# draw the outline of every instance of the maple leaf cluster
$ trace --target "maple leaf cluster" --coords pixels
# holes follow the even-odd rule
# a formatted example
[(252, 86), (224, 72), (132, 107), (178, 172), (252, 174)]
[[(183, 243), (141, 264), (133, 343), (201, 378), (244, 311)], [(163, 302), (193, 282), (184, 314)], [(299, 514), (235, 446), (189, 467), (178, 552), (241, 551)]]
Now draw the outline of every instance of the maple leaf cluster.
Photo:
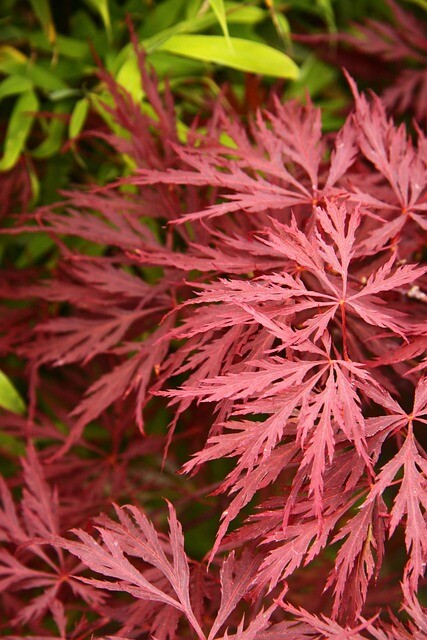
[[(373, 20), (367, 22), (363, 25), (357, 25), (357, 36), (347, 36), (343, 39), (364, 54), (377, 56), (386, 63), (394, 63), (400, 66), (396, 79), (386, 87), (383, 93), (383, 100), (387, 107), (401, 114), (412, 111), (418, 122), (426, 123), (427, 119), (425, 105), (427, 94), (427, 73), (426, 69), (427, 55), (427, 38), (425, 34), (425, 24), (403, 9), (395, 2), (388, 0), (393, 15), (394, 25), (385, 25)], [(411, 60), (411, 66), (404, 64), (407, 60)]]
[(343, 66), (350, 71), (353, 77), (359, 78), (364, 82), (375, 83), (379, 81), (382, 91), (381, 96), (385, 105), (390, 111), (399, 115), (415, 117), (416, 121), (425, 126), (427, 122), (427, 112), (425, 106), (427, 98), (427, 46), (425, 13), (417, 16), (405, 10), (395, 0), (386, 0), (390, 13), (390, 21), (367, 19), (361, 24), (357, 23), (350, 25), (350, 31), (315, 35), (310, 34), (306, 35), (296, 34), (294, 39), (304, 41), (316, 47), (322, 57), (336, 65)]
[[(147, 116), (105, 72), (100, 73), (115, 102), (106, 108), (125, 134), (121, 139), (104, 132), (96, 133), (136, 166), (131, 176), (104, 187), (67, 192), (62, 203), (36, 212), (37, 228), (29, 218), (15, 232), (42, 230), (54, 239), (62, 254), (52, 273), (14, 272), (2, 285), (3, 295), (20, 303), (5, 309), (0, 346), (16, 353), (27, 362), (30, 404), (29, 418), (2, 417), (2, 430), (28, 446), (21, 473), (2, 485), (0, 518), (2, 606), (7, 618), (7, 637), (109, 638), (288, 639), (324, 638), (393, 639), (426, 637), (427, 618), (416, 596), (423, 585), (427, 550), (427, 459), (423, 439), (427, 416), (426, 229), (427, 139), (419, 127), (414, 136), (390, 119), (380, 98), (360, 94), (350, 77), (355, 107), (338, 133), (323, 135), (320, 112), (311, 103), (279, 102), (244, 124), (218, 103), (202, 134), (190, 127), (184, 143), (178, 133), (170, 91), (161, 99), (139, 53), (144, 92), (154, 112)], [(213, 546), (201, 563), (188, 559), (176, 510), (183, 513), (210, 493), (219, 523)], [(152, 495), (178, 495), (168, 506), (168, 534), (161, 533), (164, 506), (146, 504)], [(166, 438), (151, 432), (155, 413), (167, 410), (171, 418)], [(222, 478), (209, 481), (208, 470), (224, 461)], [(153, 468), (164, 451), (164, 474)], [(24, 486), (16, 507), (11, 493)], [(173, 473), (181, 464), (187, 480)]]

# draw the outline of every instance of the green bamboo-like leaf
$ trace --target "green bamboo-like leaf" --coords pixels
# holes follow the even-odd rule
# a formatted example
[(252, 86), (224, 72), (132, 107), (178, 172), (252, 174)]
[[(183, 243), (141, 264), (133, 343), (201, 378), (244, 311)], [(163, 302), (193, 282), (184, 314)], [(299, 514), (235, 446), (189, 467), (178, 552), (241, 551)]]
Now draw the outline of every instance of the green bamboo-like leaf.
[(313, 54), (306, 57), (300, 68), (300, 74), (298, 80), (287, 87), (285, 93), (287, 99), (298, 97), (303, 98), (307, 90), (312, 98), (317, 97), (327, 86), (332, 84), (336, 79), (338, 75), (337, 69), (327, 64), (320, 60)]
[(29, 91), (33, 88), (33, 84), (30, 79), (22, 76), (9, 76), (3, 80), (0, 84), (0, 100), (13, 95), (17, 95)]
[[(68, 36), (57, 34), (55, 44), (56, 50), (59, 56), (74, 60), (82, 60), (86, 59), (90, 60), (90, 49), (88, 43)], [(48, 53), (51, 51), (51, 47), (45, 33), (41, 30), (28, 33), (28, 41), (31, 45), (33, 47), (40, 51)]]
[(70, 119), (69, 128), (69, 138), (72, 139), (78, 136), (82, 130), (86, 120), (89, 109), (89, 102), (87, 98), (81, 98), (75, 105)]
[[(151, 54), (158, 50), (168, 39), (177, 34), (201, 32), (213, 26), (217, 23), (217, 17), (211, 12), (201, 15), (196, 15), (160, 31), (156, 31), (146, 28), (142, 30), (142, 39), (141, 43), (148, 54)], [(265, 19), (268, 13), (259, 7), (239, 5), (238, 3), (227, 3), (226, 8), (227, 20), (228, 24), (255, 25)], [(111, 70), (116, 73), (128, 58), (134, 55), (133, 52), (132, 43), (127, 43), (118, 54), (115, 59)], [(175, 75), (175, 68), (171, 68), (168, 72), (171, 75)], [(146, 32), (155, 35), (146, 36)]]
[(182, 56), (219, 64), (243, 71), (253, 73), (277, 77), (292, 78), (298, 77), (298, 67), (287, 55), (263, 43), (237, 38), (230, 38), (232, 49), (227, 45), (227, 39), (223, 36), (197, 35), (174, 35), (165, 42), (161, 44), (160, 49)]
[(19, 76), (31, 81), (37, 87), (46, 91), (54, 91), (67, 88), (67, 84), (54, 73), (39, 64), (33, 62), (18, 50), (13, 47), (6, 45), (0, 45), (0, 72), (10, 76)]
[(41, 25), (49, 41), (52, 45), (55, 43), (56, 37), (56, 31), (52, 16), (50, 7), (49, 0), (30, 0), (30, 2), (35, 14)]
[(224, 35), (230, 47), (231, 45), (228, 27), (227, 20), (226, 12), (223, 0), (209, 0), (209, 3), (218, 20)]
[(6, 171), (11, 169), (16, 163), (23, 150), (34, 119), (33, 112), (37, 111), (39, 104), (38, 100), (34, 92), (31, 91), (20, 96), (16, 102), (8, 125), (5, 142), (3, 155), (0, 161), (0, 171)]
[(188, 6), (190, 0), (165, 0), (162, 2), (153, 4), (150, 10), (149, 17), (144, 21), (139, 30), (139, 33), (142, 38), (146, 38), (154, 35), (171, 27), (178, 22), (182, 13)]
[(33, 81), (34, 85), (48, 92), (67, 88), (67, 84), (54, 73), (39, 65), (33, 63), (29, 61), (24, 67), (20, 69), (20, 73)]
[(331, 0), (316, 0), (316, 3), (319, 7), (324, 17), (325, 21), (328, 26), (329, 31), (336, 32), (337, 30), (334, 13), (332, 6)]
[(169, 76), (172, 86), (174, 82), (174, 79), (179, 79), (184, 80), (184, 84), (188, 77), (201, 75), (203, 72), (204, 63), (202, 61), (188, 58), (180, 57), (165, 51), (156, 51), (150, 55), (150, 64), (156, 72), (159, 77)]
[(24, 401), (8, 377), (0, 369), (0, 407), (1, 407), (17, 414), (24, 414), (26, 409)]
[(228, 2), (226, 6), (227, 24), (241, 24), (254, 25), (265, 19), (268, 14), (265, 10), (260, 7), (241, 4), (234, 2)]
[(277, 33), (289, 51), (291, 47), (291, 30), (290, 25), (287, 19), (283, 13), (277, 10), (275, 5), (274, 0), (270, 0), (265, 4), (267, 4), (270, 12), (271, 19), (275, 27)]
[(12, 64), (22, 64), (27, 61), (27, 57), (20, 51), (16, 48), (9, 45), (0, 45), (0, 71), (1, 71), (7, 74), (10, 73), (9, 68), (12, 68)]
[[(48, 158), (59, 152), (62, 144), (64, 132), (66, 128), (66, 122), (60, 117), (53, 117), (46, 128), (47, 128), (47, 136), (36, 149), (32, 150), (32, 156), (38, 159), (43, 159)], [(59, 115), (68, 113), (69, 107), (63, 103), (58, 103), (53, 110), (53, 114)]]
[(406, 2), (411, 3), (417, 5), (423, 9), (423, 10), (427, 11), (427, 0), (406, 0)]
[[(213, 13), (209, 12), (201, 15), (196, 15), (173, 26), (157, 33), (153, 36), (143, 41), (144, 47), (148, 52), (152, 52), (168, 39), (174, 35), (188, 33), (196, 33), (210, 28), (215, 25), (218, 19)], [(255, 24), (263, 20), (267, 13), (258, 7), (246, 7), (233, 3), (226, 5), (227, 24)]]
[(34, 206), (38, 201), (40, 195), (41, 185), (40, 180), (32, 164), (29, 164), (28, 169), (28, 173), (30, 181), (31, 189), (31, 199), (29, 204), (30, 208)]
[(140, 102), (143, 96), (143, 92), (141, 78), (141, 74), (135, 55), (127, 59), (121, 67), (116, 76), (116, 81), (130, 93), (135, 102)]
[(200, 10), (203, 5), (204, 0), (185, 0), (185, 15), (186, 19), (190, 19), (197, 15), (200, 11)]
[(108, 0), (85, 0), (86, 4), (98, 13), (100, 16), (104, 25), (108, 38), (111, 39), (112, 33), (112, 29), (110, 13)]

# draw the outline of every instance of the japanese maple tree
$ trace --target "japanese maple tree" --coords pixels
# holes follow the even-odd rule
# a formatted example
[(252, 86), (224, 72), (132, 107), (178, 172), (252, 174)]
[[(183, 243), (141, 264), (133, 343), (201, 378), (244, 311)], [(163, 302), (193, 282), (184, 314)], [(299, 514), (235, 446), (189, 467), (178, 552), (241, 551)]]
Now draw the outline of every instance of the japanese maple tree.
[[(427, 423), (426, 322), (427, 139), (419, 126), (414, 135), (391, 119), (379, 97), (362, 95), (349, 77), (355, 105), (339, 132), (323, 135), (320, 110), (310, 103), (278, 101), (245, 123), (218, 102), (201, 135), (196, 123), (183, 137), (178, 133), (170, 91), (162, 99), (139, 51), (143, 88), (153, 110), (147, 116), (104, 70), (100, 74), (115, 103), (105, 107), (124, 135), (93, 132), (132, 161), (133, 174), (106, 186), (65, 192), (63, 202), (21, 218), (12, 233), (43, 229), (57, 244), (62, 256), (51, 273), (15, 272), (1, 284), (4, 296), (16, 302), (2, 320), (2, 348), (15, 351), (27, 364), (30, 405), (29, 417), (2, 416), (1, 428), (26, 448), (22, 469), (1, 485), (0, 534), (0, 580), (7, 638), (178, 638), (257, 640), (322, 638), (393, 639), (426, 637), (427, 617), (418, 598), (423, 585), (427, 551), (427, 465), (424, 430)], [(216, 536), (204, 558), (190, 559), (185, 552), (183, 528), (190, 527), (196, 504), (218, 522)]]

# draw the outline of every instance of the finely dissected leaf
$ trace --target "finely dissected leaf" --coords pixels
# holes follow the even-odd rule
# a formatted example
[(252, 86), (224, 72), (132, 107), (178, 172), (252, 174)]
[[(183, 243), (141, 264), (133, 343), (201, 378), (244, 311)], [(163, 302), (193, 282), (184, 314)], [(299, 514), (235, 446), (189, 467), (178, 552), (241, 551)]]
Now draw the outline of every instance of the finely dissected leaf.
[(369, 582), (378, 571), (382, 563), (384, 552), (385, 525), (378, 513), (380, 506), (373, 501), (369, 507), (362, 510), (348, 522), (334, 539), (333, 543), (348, 536), (338, 553), (334, 569), (331, 573), (328, 585), (335, 583), (334, 617), (338, 615), (340, 602), (345, 598), (345, 605), (350, 617), (355, 620), (360, 615), (366, 596)]
[(6, 590), (12, 593), (24, 589), (28, 596), (17, 609), (12, 608), (13, 616), (10, 616), (12, 625), (24, 625), (33, 620), (38, 620), (49, 611), (54, 612), (60, 607), (59, 594), (62, 585), (65, 581), (76, 599), (80, 598), (88, 604), (97, 607), (104, 601), (102, 595), (87, 585), (83, 585), (69, 573), (80, 573), (81, 567), (70, 561), (71, 556), (66, 559), (62, 548), (54, 541), (63, 530), (63, 523), (60, 515), (58, 495), (48, 484), (34, 448), (30, 446), (23, 461), (24, 475), (24, 487), (22, 499), (19, 510), (15, 505), (11, 494), (4, 480), (0, 477), (0, 540), (3, 544), (0, 550), (0, 579), (1, 591)]
[[(398, 68), (397, 73), (393, 77), (393, 82), (386, 87), (382, 96), (386, 106), (400, 114), (410, 111), (414, 113), (418, 122), (425, 122), (426, 117), (425, 108), (425, 95), (427, 84), (427, 75), (425, 71), (425, 65), (427, 58), (427, 45), (425, 37), (425, 20), (413, 16), (393, 0), (388, 0), (388, 4), (391, 8), (393, 16), (393, 24), (385, 24), (377, 20), (370, 20), (363, 24), (358, 24), (354, 35), (340, 34), (340, 38), (365, 54), (371, 56), (375, 56), (377, 67), (380, 60), (387, 63), (391, 61)], [(411, 60), (411, 66), (402, 70), (399, 66), (399, 62)], [(425, 10), (426, 6), (424, 0), (409, 0), (421, 5)]]
[[(321, 134), (321, 124), (320, 111), (309, 102), (305, 107), (293, 100), (282, 105), (275, 101), (275, 110), (266, 113), (264, 118), (258, 115), (251, 132), (256, 142), (256, 148), (252, 144), (247, 132), (224, 119), (223, 127), (236, 144), (236, 160), (230, 162), (227, 149), (178, 149), (179, 156), (194, 170), (170, 170), (166, 172), (141, 171), (137, 183), (147, 184), (158, 181), (173, 184), (211, 185), (224, 189), (231, 189), (231, 194), (226, 191), (223, 198), (225, 202), (182, 216), (177, 223), (221, 216), (229, 212), (239, 211), (257, 215), (268, 210), (306, 204), (311, 208), (325, 196), (333, 194), (338, 182), (353, 163), (357, 153), (354, 128), (349, 121), (337, 135), (329, 169), (329, 175), (324, 176), (321, 163), (323, 142)], [(295, 163), (303, 172), (297, 177), (286, 166)], [(215, 166), (219, 157), (228, 170), (219, 174)], [(256, 230), (266, 223), (257, 219)]]
[[(21, 477), (16, 473), (7, 484), (14, 490), (25, 482), (19, 509), (4, 481), (0, 514), (2, 585), (2, 601), (16, 628), (23, 624), (30, 635), (45, 633), (39, 613), (52, 614), (60, 634), (76, 638), (97, 634), (177, 640), (188, 636), (266, 640), (327, 637), (399, 640), (422, 639), (426, 620), (416, 597), (426, 557), (426, 460), (420, 443), (426, 420), (425, 228), (427, 147), (424, 134), (394, 124), (378, 99), (361, 95), (353, 84), (355, 109), (339, 132), (322, 133), (321, 112), (310, 103), (268, 101), (269, 109), (253, 114), (246, 104), (242, 120), (230, 109), (231, 89), (216, 101), (214, 113), (191, 125), (186, 112), (186, 136), (180, 136), (170, 89), (160, 93), (136, 46), (131, 66), (122, 68), (121, 84), (101, 70), (105, 105), (96, 108), (116, 135), (97, 128), (92, 142), (126, 159), (129, 175), (103, 187), (79, 189), (62, 194), (65, 201), (20, 218), (20, 227), (7, 227), (7, 234), (44, 230), (54, 266), (46, 274), (36, 251), (37, 270), (27, 258), (0, 283), (5, 298), (19, 302), (4, 308), (0, 321), (0, 340), (3, 351), (28, 362), (16, 374), (28, 379), (29, 417), (3, 413), (0, 426), (13, 441), (36, 443), (39, 454), (28, 448)], [(162, 534), (162, 495), (173, 496), (184, 527), (189, 528), (188, 547), (209, 558), (209, 566), (186, 559), (182, 530), (173, 508), (169, 505), (169, 535)], [(195, 18), (193, 24), (216, 24), (207, 2), (172, 9)], [(391, 582), (382, 544), (388, 534), (387, 553), (397, 553), (403, 569), (403, 599), (397, 579)], [(165, 30), (153, 45), (182, 42), (183, 32)], [(87, 608), (99, 629), (72, 626)], [(116, 519), (96, 515), (112, 503), (132, 505), (117, 509)], [(290, 600), (311, 610), (280, 609), (287, 588)], [(324, 586), (334, 589), (331, 618), (319, 615), (330, 598)], [(371, 617), (390, 605), (393, 611), (387, 622)], [(411, 620), (404, 624), (395, 617), (402, 603)], [(246, 79), (248, 99), (257, 78)], [(229, 25), (236, 5), (226, 2)], [(63, 532), (78, 527), (77, 542)], [(181, 478), (175, 473), (181, 466), (192, 478)], [(157, 472), (164, 445), (163, 475)], [(222, 37), (222, 55), (231, 51)], [(232, 551), (223, 563), (217, 554)]]
[(377, 477), (377, 481), (368, 497), (366, 505), (373, 501), (375, 497), (383, 493), (386, 487), (391, 485), (398, 471), (403, 467), (403, 478), (391, 512), (390, 527), (391, 536), (400, 522), (406, 514), (405, 535), (406, 547), (409, 557), (405, 570), (408, 576), (411, 589), (415, 590), (419, 580), (424, 574), (427, 556), (427, 525), (425, 519), (425, 514), (427, 510), (427, 493), (425, 487), (425, 476), (427, 472), (427, 461), (418, 453), (412, 430), (410, 430), (404, 444), (396, 456), (385, 465)]
[[(249, 550), (237, 562), (233, 553), (224, 561), (221, 571), (221, 602), (208, 636), (204, 634), (194, 614), (189, 594), (190, 569), (184, 550), (184, 540), (181, 527), (172, 506), (169, 502), (169, 546), (159, 537), (150, 521), (137, 509), (133, 507), (116, 508), (119, 524), (105, 517), (101, 517), (97, 528), (101, 536), (102, 546), (82, 530), (74, 530), (74, 534), (79, 538), (80, 542), (62, 541), (62, 546), (79, 557), (82, 562), (96, 572), (113, 579), (112, 580), (82, 579), (96, 587), (116, 591), (125, 591), (137, 598), (159, 602), (173, 607), (183, 613), (199, 638), (213, 640), (219, 638), (218, 633), (238, 604), (247, 593), (254, 579), (260, 559)], [(250, 640), (257, 638), (257, 633), (268, 626), (270, 617), (277, 605), (273, 604), (267, 610), (259, 612), (249, 623), (245, 630), (243, 618), (239, 625), (237, 635), (232, 637)], [(158, 570), (166, 578), (170, 593), (161, 590), (152, 583), (126, 557), (141, 559)], [(155, 574), (146, 574), (154, 581)], [(226, 634), (223, 638), (231, 637)]]
[[(215, 638), (216, 634), (236, 607), (238, 602), (246, 595), (254, 579), (254, 576), (259, 565), (259, 558), (249, 550), (243, 554), (238, 563), (235, 562), (235, 558), (232, 552), (223, 563), (220, 576), (221, 582), (221, 602), (218, 613), (209, 633), (208, 640)], [(268, 615), (264, 620), (268, 620)]]
[[(91, 579), (89, 582), (95, 586), (115, 591), (126, 591), (137, 598), (152, 600), (175, 607), (184, 613), (200, 639), (205, 637), (193, 612), (189, 596), (189, 571), (188, 562), (184, 552), (182, 531), (175, 514), (173, 507), (169, 504), (170, 547), (171, 545), (172, 562), (168, 559), (159, 538), (152, 525), (140, 511), (133, 507), (115, 509), (120, 522), (119, 526), (107, 518), (102, 519), (103, 526), (98, 527), (103, 544), (102, 546), (86, 533), (80, 530), (73, 531), (81, 542), (62, 541), (63, 546), (78, 557), (94, 571), (112, 579), (108, 581)], [(149, 582), (139, 570), (127, 559), (125, 554), (140, 558), (156, 568), (164, 575), (173, 591), (174, 595), (166, 593)]]

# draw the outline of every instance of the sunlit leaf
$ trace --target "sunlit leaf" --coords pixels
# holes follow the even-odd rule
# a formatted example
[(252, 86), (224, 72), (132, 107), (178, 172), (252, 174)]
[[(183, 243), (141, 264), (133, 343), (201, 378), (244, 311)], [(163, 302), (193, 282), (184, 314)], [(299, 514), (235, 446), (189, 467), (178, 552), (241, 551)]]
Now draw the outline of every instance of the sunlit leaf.
[(0, 171), (6, 171), (12, 168), (16, 163), (25, 146), (26, 141), (32, 125), (34, 117), (33, 113), (37, 111), (39, 103), (36, 94), (31, 91), (19, 97), (13, 109), (7, 130), (3, 155), (0, 161)]
[(334, 32), (337, 30), (334, 13), (332, 6), (331, 0), (316, 0), (316, 3), (319, 7), (321, 11), (328, 26), (329, 31)]
[(230, 47), (231, 45), (228, 27), (226, 13), (224, 4), (223, 0), (209, 0), (209, 3), (218, 20), (224, 35)]
[[(55, 47), (59, 55), (74, 60), (82, 60), (90, 57), (90, 51), (88, 43), (68, 36), (57, 34), (55, 42)], [(51, 46), (44, 32), (40, 31), (28, 34), (28, 39), (32, 46), (39, 50), (47, 53), (51, 50)]]
[(135, 102), (139, 102), (142, 98), (143, 92), (141, 81), (141, 75), (135, 55), (126, 60), (121, 67), (116, 77), (117, 82), (127, 90), (131, 95)]
[(427, 0), (406, 0), (406, 2), (411, 3), (417, 5), (426, 11), (427, 11)]
[(25, 403), (9, 378), (4, 372), (0, 370), (0, 407), (12, 412), (19, 414), (25, 413), (26, 408)]
[(233, 47), (232, 51), (228, 46), (226, 38), (222, 36), (196, 35), (174, 35), (161, 45), (160, 49), (179, 55), (205, 61), (220, 64), (246, 72), (279, 77), (296, 78), (298, 74), (298, 67), (287, 55), (265, 44), (238, 38), (230, 38)]
[[(141, 26), (139, 33), (142, 38), (149, 37), (171, 27), (178, 22), (182, 16), (182, 12), (185, 7), (186, 10), (189, 3), (189, 0), (166, 0), (162, 2), (153, 4), (149, 14), (149, 19), (145, 20)], [(187, 15), (191, 19), (195, 15), (196, 11), (193, 15)]]
[(112, 33), (112, 29), (110, 13), (108, 0), (85, 0), (86, 4), (96, 11), (100, 16), (104, 25), (108, 38), (111, 39)]
[(23, 77), (31, 81), (37, 87), (45, 91), (53, 91), (67, 88), (67, 84), (55, 73), (47, 69), (40, 64), (35, 63), (19, 51), (13, 47), (5, 45), (0, 47), (0, 72), (7, 75)]
[(33, 85), (30, 79), (21, 76), (9, 76), (3, 80), (0, 84), (0, 100), (10, 96), (20, 94), (28, 91), (32, 89)]
[(52, 16), (50, 7), (49, 0), (30, 0), (31, 5), (49, 41), (52, 45), (55, 43), (56, 37), (56, 31)]
[[(3, 71), (3, 68), (7, 68), (7, 65), (10, 64), (20, 62), (20, 63), (24, 62), (28, 59), (24, 54), (14, 47), (7, 45), (0, 45), (0, 70)], [(7, 73), (7, 71), (4, 72)]]
[(274, 0), (268, 0), (266, 3), (269, 9), (270, 13), (271, 19), (275, 27), (276, 31), (278, 35), (286, 46), (286, 47), (290, 48), (291, 44), (291, 28), (289, 22), (285, 16), (282, 12), (278, 11), (275, 5)]
[[(199, 33), (214, 26), (217, 22), (217, 18), (215, 14), (210, 12), (200, 15), (196, 15), (169, 28), (158, 32), (150, 38), (143, 41), (143, 45), (147, 52), (152, 52), (159, 48), (166, 40), (177, 34), (192, 33)], [(263, 20), (267, 13), (258, 7), (248, 7), (237, 5), (227, 5), (227, 24), (244, 24), (253, 25)], [(127, 45), (129, 51), (131, 47)]]
[(76, 138), (81, 132), (86, 120), (89, 109), (89, 102), (87, 98), (83, 98), (75, 104), (71, 117), (69, 125), (69, 138), (72, 139)]

